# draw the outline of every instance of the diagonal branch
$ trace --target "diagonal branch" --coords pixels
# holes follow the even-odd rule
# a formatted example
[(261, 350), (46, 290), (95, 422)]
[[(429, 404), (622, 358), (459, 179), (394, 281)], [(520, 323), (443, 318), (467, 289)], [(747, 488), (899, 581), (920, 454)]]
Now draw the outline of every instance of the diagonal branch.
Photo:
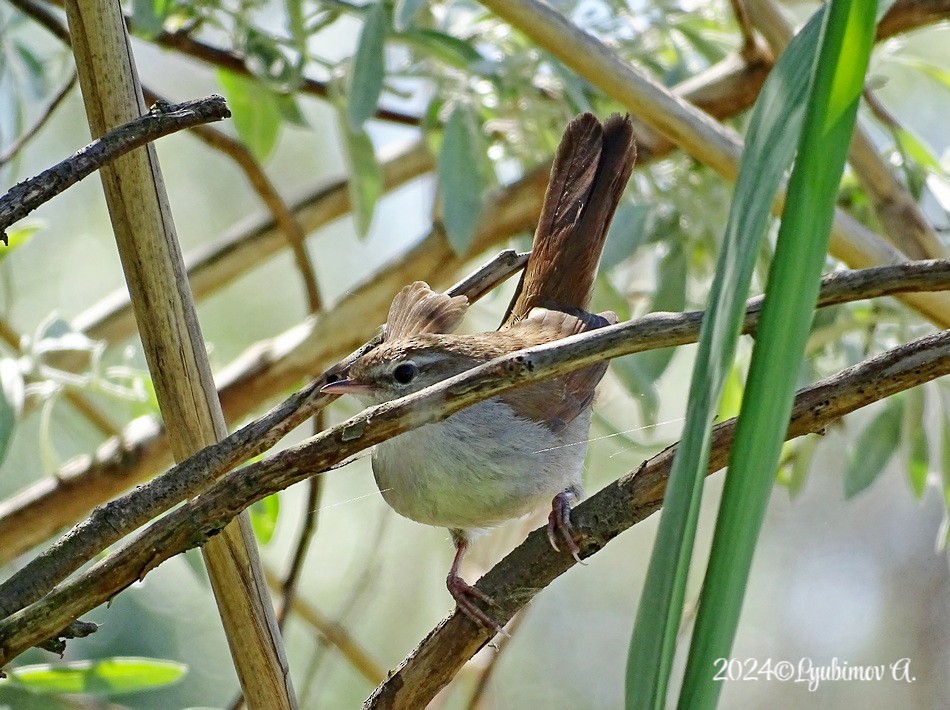
[[(665, 345), (683, 344), (698, 327), (698, 319), (684, 319), (681, 314), (652, 314), (652, 329), (641, 320), (612, 326), (506, 355), (399, 400), (372, 407), (298, 446), (225, 475), (205, 491), (145, 528), (139, 535), (76, 578), (65, 583), (34, 604), (0, 622), (0, 667), (30, 646), (52, 636), (83, 613), (103, 603), (172, 556), (208, 541), (251, 503), (318, 473), (336, 467), (358, 452), (405, 431), (445, 418), (465, 407), (518, 386), (644, 349), (643, 329), (664, 333)], [(802, 391), (797, 399), (790, 436), (818, 430), (856, 408), (950, 372), (950, 331), (943, 331), (887, 352)], [(377, 697), (382, 706), (418, 707), (445, 685), (462, 663), (490, 639), (488, 633), (456, 614), (432, 634), (429, 639), (380, 690)], [(581, 554), (590, 556), (620, 532), (659, 508), (672, 451), (668, 449), (638, 471), (619, 480), (576, 508), (576, 523), (586, 540)], [(572, 565), (571, 557), (550, 551), (544, 531), (536, 531), (483, 579), (478, 587), (497, 600), (496, 618), (503, 623), (541, 588)], [(711, 469), (724, 465), (733, 420), (717, 427)], [(412, 696), (403, 702), (399, 694), (404, 688)]]
[[(796, 397), (786, 439), (820, 432), (841, 417), (871, 403), (950, 373), (950, 331), (942, 331), (890, 350), (801, 390)], [(367, 700), (363, 709), (424, 708), (469, 659), (491, 639), (492, 632), (480, 628), (460, 613), (454, 613), (438, 625)], [(639, 468), (612, 483), (572, 510), (572, 519), (585, 539), (580, 556), (587, 558), (602, 549), (610, 540), (660, 509), (676, 448), (675, 444), (642, 464)], [(503, 625), (539, 592), (576, 563), (570, 556), (554, 553), (548, 542), (544, 527), (531, 533), (526, 540), (479, 580), (476, 587), (497, 602), (492, 608), (493, 616)], [(736, 421), (731, 419), (714, 427), (708, 473), (713, 473), (726, 465)]]
[(16, 185), (0, 198), (0, 236), (13, 223), (100, 168), (119, 157), (160, 137), (198, 125), (227, 118), (231, 115), (224, 98), (213, 94), (206, 98), (189, 101), (179, 104), (158, 103), (146, 114), (109, 131), (73, 155), (36, 176)]
[[(482, 0), (483, 4), (503, 19), (655, 129), (666, 136), (687, 153), (732, 182), (736, 179), (744, 144), (737, 134), (686, 102), (651, 78), (638, 72), (599, 40), (574, 25), (561, 13), (538, 0)], [(830, 250), (833, 256), (854, 268), (906, 261), (907, 256), (839, 209), (832, 227)], [(945, 327), (950, 326), (950, 297), (946, 294), (915, 294), (902, 296), (902, 300), (936, 324)], [(780, 212), (784, 199), (784, 188), (776, 197), (773, 209)]]
[[(168, 515), (94, 569), (79, 578), (89, 585), (97, 573), (130, 583), (168, 557), (176, 545), (200, 544), (248, 504), (315, 474), (335, 467), (356, 453), (404, 431), (446, 417), (468, 405), (530, 381), (551, 377), (603, 360), (646, 350), (695, 342), (703, 313), (659, 313), (508, 355), (402, 399), (369, 409), (296, 447), (218, 478), (203, 494)], [(39, 599), (73, 570), (119, 538), (115, 534), (129, 532), (202, 488), (200, 483), (218, 475), (241, 459), (262, 450), (260, 442), (274, 443), (273, 432), (287, 426), (288, 420), (277, 417), (279, 409), (192, 457), (116, 502), (95, 510), (94, 516), (0, 587), (0, 607), (8, 614)], [(896, 288), (950, 288), (950, 262), (932, 261), (858, 272), (837, 272), (825, 278), (819, 303), (823, 306), (890, 293)], [(320, 406), (328, 399), (319, 393), (322, 377), (286, 402), (293, 416)], [(762, 297), (750, 300), (744, 331), (754, 330)], [(74, 591), (74, 603), (83, 596), (81, 580), (64, 584)], [(200, 508), (213, 499), (217, 508)], [(125, 582), (111, 589), (113, 594), (126, 586)], [(58, 590), (47, 597), (60, 599)], [(95, 606), (97, 597), (86, 600)]]

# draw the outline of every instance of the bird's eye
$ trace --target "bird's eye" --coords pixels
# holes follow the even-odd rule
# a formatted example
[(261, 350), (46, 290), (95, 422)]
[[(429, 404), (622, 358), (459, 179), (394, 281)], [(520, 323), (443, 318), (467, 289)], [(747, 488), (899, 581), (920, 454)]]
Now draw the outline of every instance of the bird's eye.
[(417, 373), (417, 367), (411, 363), (403, 363), (394, 368), (392, 375), (398, 383), (407, 384), (413, 380)]

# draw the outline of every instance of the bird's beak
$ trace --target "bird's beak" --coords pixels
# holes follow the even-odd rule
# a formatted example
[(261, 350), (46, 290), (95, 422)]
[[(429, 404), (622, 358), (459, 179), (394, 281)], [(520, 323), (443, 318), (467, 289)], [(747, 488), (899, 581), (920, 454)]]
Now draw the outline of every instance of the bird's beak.
[(321, 393), (333, 395), (354, 394), (354, 395), (367, 394), (372, 394), (375, 390), (375, 386), (350, 379), (341, 379), (324, 385), (321, 389)]

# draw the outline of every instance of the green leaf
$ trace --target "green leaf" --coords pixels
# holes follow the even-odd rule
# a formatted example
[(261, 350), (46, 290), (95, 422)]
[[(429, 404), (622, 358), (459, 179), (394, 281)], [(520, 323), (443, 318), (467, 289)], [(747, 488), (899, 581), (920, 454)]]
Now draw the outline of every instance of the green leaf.
[(940, 174), (945, 174), (943, 168), (931, 149), (911, 132), (904, 127), (898, 127), (893, 130), (898, 149), (905, 159), (909, 159), (928, 170)]
[(218, 70), (217, 77), (232, 113), (235, 128), (240, 138), (258, 161), (264, 162), (275, 146), (281, 123), (281, 113), (275, 93), (262, 82), (224, 70)]
[(40, 222), (32, 222), (7, 230), (7, 246), (0, 246), (0, 262), (17, 249), (29, 242), (33, 235), (45, 225)]
[(870, 486), (883, 471), (900, 444), (903, 409), (903, 397), (891, 397), (883, 409), (861, 433), (849, 449), (848, 460), (844, 481), (844, 490), (846, 498), (853, 497)]
[(816, 435), (807, 435), (798, 442), (793, 454), (784, 483), (789, 493), (790, 497), (795, 498), (803, 489), (820, 437)]
[(820, 20), (813, 19), (791, 42), (770, 73), (753, 109), (710, 299), (710, 305), (702, 327), (686, 413), (686, 422), (668, 483), (658, 531), (630, 645), (626, 673), (626, 700), (628, 709), (663, 708), (683, 606), (702, 489), (707, 466), (714, 413), (732, 369), (740, 322), (759, 246), (771, 218), (772, 201), (797, 147), (811, 78), (810, 71), (820, 31)]
[(0, 465), (5, 460), (16, 425), (22, 413), (25, 394), (25, 383), (17, 360), (10, 358), (2, 358), (0, 362)]
[(353, 130), (344, 116), (341, 115), (340, 126), (344, 141), (344, 153), (348, 166), (349, 178), (347, 186), (352, 209), (351, 210), (358, 236), (363, 239), (367, 234), (371, 225), (377, 201), (382, 196), (384, 189), (383, 177), (376, 158), (372, 142), (364, 129)]
[(494, 63), (487, 60), (470, 44), (460, 39), (436, 30), (426, 29), (418, 29), (401, 34), (400, 37), (426, 54), (431, 56), (448, 65), (464, 71), (480, 75), (489, 75), (494, 74), (497, 67)]
[(470, 110), (461, 104), (456, 104), (445, 125), (443, 140), (438, 159), (438, 172), (441, 197), (443, 221), (449, 243), (456, 255), (464, 255), (471, 245), (482, 205), (483, 182), (481, 172), (478, 167), (481, 160), (478, 127)]
[[(813, 83), (807, 105), (796, 158), (788, 184), (782, 218), (737, 426), (711, 550), (679, 700), (680, 708), (713, 708), (716, 704), (723, 685), (712, 671), (718, 658), (730, 657), (758, 536), (767, 508), (794, 398), (795, 378), (788, 375), (799, 372), (816, 302), (843, 168), (851, 138), (874, 37), (876, 3), (863, 0), (833, 0), (819, 11), (824, 15), (818, 37), (818, 61), (813, 64), (806, 49), (800, 69), (813, 66)], [(817, 38), (808, 32), (811, 22), (795, 40), (805, 35), (810, 45)]]
[(161, 34), (164, 28), (164, 21), (170, 10), (170, 3), (165, 0), (132, 0), (132, 18), (131, 29), (136, 35), (145, 39), (152, 39)]
[(924, 391), (922, 387), (914, 387), (903, 394), (905, 405), (902, 437), (906, 458), (906, 466), (911, 489), (917, 499), (921, 499), (926, 489), (926, 484), (929, 473), (929, 447), (925, 417), (925, 402)]
[(257, 540), (263, 545), (267, 545), (271, 540), (276, 529), (280, 510), (279, 496), (275, 493), (260, 500), (250, 506), (249, 510), (251, 523)]
[(33, 98), (39, 98), (43, 96), (48, 92), (49, 84), (48, 78), (44, 68), (43, 62), (35, 55), (30, 47), (17, 41), (14, 44), (15, 49), (27, 71), (28, 85)]
[(389, 19), (385, 3), (379, 0), (367, 13), (360, 35), (356, 52), (352, 64), (348, 87), (347, 118), (351, 129), (359, 130), (367, 120), (375, 114), (385, 75), (385, 41), (388, 29)]
[(179, 682), (187, 672), (187, 666), (173, 661), (134, 657), (115, 657), (92, 661), (87, 660), (53, 664), (39, 664), (6, 669), (7, 679), (0, 679), (0, 683), (22, 688), (35, 693), (52, 694), (66, 693), (105, 696), (142, 691), (163, 687)]
[(308, 128), (310, 125), (300, 108), (298, 101), (294, 94), (278, 94), (276, 98), (278, 110), (283, 120), (302, 128)]
[(410, 28), (414, 23), (419, 13), (427, 4), (426, 0), (397, 0), (395, 4), (393, 25), (397, 31), (403, 32)]

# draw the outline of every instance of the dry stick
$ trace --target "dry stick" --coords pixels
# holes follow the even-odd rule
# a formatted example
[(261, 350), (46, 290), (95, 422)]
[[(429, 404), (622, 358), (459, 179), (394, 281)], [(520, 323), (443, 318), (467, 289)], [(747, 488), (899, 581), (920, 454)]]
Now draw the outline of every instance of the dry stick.
[[(180, 460), (226, 436), (227, 428), (216, 392), (154, 146), (149, 144), (102, 168), (100, 174), (120, 257), (136, 313), (143, 346), (174, 456)], [(297, 707), (287, 661), (263, 577), (263, 571), (248, 516), (244, 512), (222, 530), (223, 534), (202, 552), (239, 681), (252, 709), (291, 710)], [(66, 10), (80, 85), (92, 135), (98, 136), (143, 114), (145, 109), (129, 40), (120, 6), (115, 0), (66, 0)]]
[[(335, 467), (360, 451), (413, 428), (444, 419), (460, 409), (523, 384), (555, 376), (611, 358), (641, 351), (662, 332), (669, 347), (694, 338), (699, 319), (679, 314), (656, 314), (648, 318), (616, 325), (512, 353), (400, 399), (372, 407), (296, 447), (279, 452), (269, 459), (232, 471), (198, 496), (171, 511), (79, 576), (59, 586), (40, 601), (0, 622), (0, 667), (30, 646), (54, 635), (76, 617), (106, 601), (169, 558), (192, 547), (206, 544), (235, 516), (252, 503), (315, 474)], [(790, 436), (816, 431), (854, 409), (950, 372), (950, 331), (944, 331), (893, 349), (801, 391), (796, 400)], [(382, 687), (371, 702), (387, 706), (416, 707), (424, 705), (454, 674), (463, 662), (489, 640), (491, 634), (458, 613), (445, 621)], [(618, 480), (573, 510), (575, 525), (584, 537), (581, 556), (590, 556), (623, 530), (660, 507), (672, 447), (632, 474)], [(533, 532), (526, 541), (480, 580), (478, 588), (496, 600), (495, 617), (502, 624), (550, 581), (573, 565), (572, 557), (553, 552), (543, 529)], [(716, 428), (710, 467), (713, 471), (724, 463), (733, 424), (732, 420)]]
[[(471, 402), (480, 389), (454, 384), (477, 378), (481, 388), (495, 394), (520, 382), (536, 379), (544, 361), (561, 362), (560, 370), (549, 364), (545, 371), (550, 376), (608, 358), (653, 349), (695, 342), (703, 312), (655, 314), (509, 355), (403, 399), (368, 410), (297, 447), (283, 451), (269, 459), (232, 472), (206, 488), (205, 496), (225, 485), (236, 494), (260, 497), (341, 463), (348, 456), (404, 430), (434, 420), (436, 411), (441, 419)], [(117, 539), (117, 533), (134, 530), (178, 502), (202, 489), (200, 483), (260, 450), (261, 442), (274, 443), (275, 432), (285, 433), (294, 416), (328, 399), (319, 393), (323, 377), (259, 420), (181, 463), (173, 469), (115, 502), (96, 509), (90, 518), (0, 586), (1, 605), (8, 614), (38, 600), (67, 575)], [(836, 272), (824, 277), (818, 303), (822, 307), (911, 289), (950, 288), (950, 261), (927, 261), (861, 271)], [(749, 301), (743, 332), (755, 329), (762, 296)], [(461, 395), (447, 403), (452, 409), (443, 409), (443, 391)], [(493, 372), (497, 379), (485, 384), (477, 373)], [(157, 524), (164, 528), (183, 508), (179, 508)], [(145, 563), (134, 571), (144, 573), (154, 565)], [(561, 356), (543, 356), (550, 347)], [(156, 561), (166, 557), (155, 547)], [(393, 412), (407, 412), (403, 418), (393, 417)], [(266, 484), (268, 477), (280, 483)]]
[[(395, 292), (414, 278), (422, 278), (437, 286), (476, 254), (510, 234), (534, 227), (548, 172), (538, 169), (516, 183), (496, 192), (480, 220), (470, 255), (454, 255), (440, 230), (436, 229), (420, 243), (357, 286), (331, 310), (295, 326), (279, 336), (257, 343), (221, 372), (217, 386), (226, 418), (232, 422), (248, 415), (266, 399), (281, 393), (304, 378), (314, 376), (370, 337), (385, 314)], [(7, 500), (0, 501), (0, 561), (8, 560), (85, 516), (93, 506), (127, 491), (132, 484), (149, 477), (168, 464), (167, 445), (161, 425), (155, 418), (144, 417), (129, 423), (120, 439), (107, 440), (93, 456), (81, 457), (63, 465), (58, 480), (44, 479)]]
[[(734, 132), (705, 115), (647, 76), (639, 73), (596, 38), (575, 26), (562, 14), (538, 0), (483, 0), (482, 4), (523, 33), (651, 126), (671, 139), (682, 149), (729, 180), (735, 181), (743, 148), (742, 140)], [(907, 256), (839, 209), (833, 224), (830, 243), (831, 254), (854, 268), (906, 261)], [(906, 294), (899, 298), (941, 327), (950, 326), (950, 294)], [(784, 189), (777, 194), (773, 209), (780, 212), (784, 201)]]
[[(386, 676), (385, 670), (349, 633), (341, 624), (328, 618), (315, 607), (304, 599), (295, 597), (292, 602), (292, 611), (316, 632), (327, 643), (335, 647), (354, 669), (370, 682), (376, 684), (382, 683)], [(276, 573), (265, 569), (269, 587), (276, 593), (281, 591), (282, 583)]]
[[(329, 398), (319, 393), (326, 376), (316, 380), (262, 417), (177, 465), (173, 469), (117, 499), (95, 509), (89, 517), (0, 586), (0, 614), (8, 615), (36, 601), (88, 560), (92, 559), (107, 547), (179, 502), (200, 492), (210, 481), (242, 462), (265, 451), (327, 402)], [(902, 291), (950, 288), (950, 261), (926, 261), (867, 270), (834, 272), (823, 279), (818, 302), (819, 307), (886, 295)], [(627, 341), (644, 350), (695, 342), (703, 312), (677, 314), (652, 314), (620, 326), (630, 331)], [(448, 292), (469, 294), (472, 301), (523, 261), (513, 259), (512, 253), (504, 253), (500, 257)], [(762, 297), (756, 297), (747, 304), (746, 332), (754, 328)], [(372, 345), (372, 341), (344, 361), (348, 361)]]
[(230, 112), (223, 97), (213, 96), (177, 104), (159, 104), (151, 108), (149, 112), (105, 133), (99, 138), (66, 159), (36, 176), (16, 185), (0, 198), (0, 237), (8, 227), (71, 186), (117, 158), (160, 137), (200, 124), (229, 118)]
[[(258, 419), (183, 461), (169, 471), (119, 498), (95, 509), (88, 519), (73, 529), (54, 545), (33, 559), (21, 570), (0, 585), (0, 615), (5, 616), (42, 597), (56, 584), (107, 547), (180, 502), (201, 492), (215, 479), (239, 464), (269, 449), (288, 433), (319, 411), (333, 398), (319, 392), (326, 380), (326, 373)], [(510, 250), (503, 252), (448, 291), (449, 295), (465, 295), (473, 302), (521, 269), (528, 256)], [(378, 344), (379, 339), (372, 339), (343, 361), (344, 365)]]
[[(948, 252), (916, 202), (881, 157), (859, 119), (853, 135), (848, 157), (851, 167), (870, 198), (872, 207), (889, 240), (911, 259), (947, 258)], [(794, 34), (794, 30), (774, 0), (747, 0), (753, 23), (760, 27), (768, 42), (777, 53), (783, 51)]]
[[(357, 343), (336, 342), (328, 349), (328, 334), (340, 332), (337, 323), (365, 323), (367, 328), (383, 317), (392, 291), (413, 278), (439, 279), (439, 275), (455, 268), (459, 260), (445, 248), (441, 236), (434, 231), (424, 242), (350, 294), (338, 306), (338, 314), (330, 314), (307, 325), (303, 335), (299, 326), (276, 338), (256, 344), (225, 370), (221, 392), (226, 416), (230, 421), (245, 415), (261, 400), (285, 389), (301, 377), (328, 364)], [(74, 522), (100, 501), (113, 497), (168, 463), (164, 431), (155, 419), (142, 418), (127, 426), (120, 438), (108, 440), (93, 456), (80, 457), (64, 465), (56, 479), (43, 480), (0, 503), (0, 562), (6, 561), (48, 538), (64, 526)], [(752, 103), (769, 67), (764, 64), (736, 67), (734, 58), (678, 86), (679, 93), (715, 116), (728, 116)], [(272, 222), (239, 229), (196, 261), (190, 273), (195, 295), (205, 294), (260, 259), (245, 254), (260, 248), (271, 254), (283, 240)], [(483, 217), (472, 253), (478, 253), (511, 233), (532, 228), (550, 167), (543, 165), (514, 184), (499, 191)], [(95, 337), (115, 341), (130, 334), (134, 328), (125, 295), (118, 293), (73, 323)], [(345, 183), (341, 181), (293, 205), (295, 212), (309, 231), (348, 210)], [(431, 158), (419, 147), (400, 158), (383, 164), (388, 188), (431, 167)], [(673, 145), (648, 129), (638, 133), (641, 160), (668, 152)], [(938, 12), (879, 27), (879, 38), (946, 16)], [(56, 33), (59, 19), (32, 12), (32, 16)], [(891, 8), (894, 15), (915, 3), (901, 0)], [(37, 7), (29, 0), (12, 0), (18, 6)], [(414, 173), (410, 176), (399, 173), (404, 167)]]
[[(301, 224), (287, 204), (282, 198), (262, 167), (245, 144), (210, 126), (194, 126), (191, 132), (208, 146), (226, 155), (239, 167), (283, 234), (294, 255), (295, 262), (303, 283), (309, 311), (315, 313), (321, 309), (322, 305), (313, 264), (305, 245), (306, 233)], [(146, 102), (153, 103), (163, 101), (155, 92), (145, 88)]]
[[(868, 404), (950, 373), (950, 331), (941, 331), (886, 352), (801, 390), (795, 400), (786, 439), (820, 431), (844, 415)], [(439, 624), (367, 700), (364, 709), (424, 707), (451, 679), (467, 660), (490, 640), (492, 633), (477, 627), (463, 615), (456, 613)], [(572, 519), (584, 538), (581, 555), (586, 558), (603, 548), (611, 539), (659, 510), (676, 448), (675, 444), (642, 464), (639, 469), (618, 479), (572, 510)], [(503, 624), (542, 589), (575, 564), (571, 557), (552, 552), (544, 528), (532, 532), (525, 541), (478, 581), (477, 588), (494, 599), (493, 616)], [(715, 426), (708, 470), (709, 474), (726, 465), (736, 420), (732, 419)]]

